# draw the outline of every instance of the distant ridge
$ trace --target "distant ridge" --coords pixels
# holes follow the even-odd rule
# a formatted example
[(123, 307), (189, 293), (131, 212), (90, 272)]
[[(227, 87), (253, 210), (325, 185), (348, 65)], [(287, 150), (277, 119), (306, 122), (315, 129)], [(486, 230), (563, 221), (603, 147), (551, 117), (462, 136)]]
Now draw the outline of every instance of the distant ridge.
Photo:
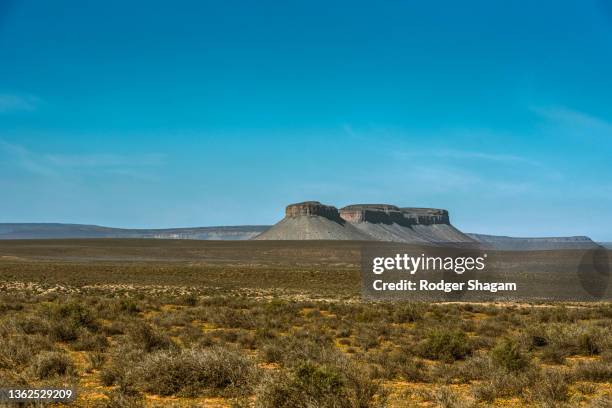
[(142, 238), (175, 239), (218, 240), (248, 240), (268, 229), (270, 226), (229, 226), (161, 229), (131, 229), (113, 228), (94, 225), (49, 223), (0, 223), (0, 239), (58, 239), (65, 238)]
[(547, 250), (570, 249), (593, 249), (601, 246), (589, 238), (585, 236), (525, 238), (469, 233), (467, 234), (485, 246), (493, 249), (514, 250)]

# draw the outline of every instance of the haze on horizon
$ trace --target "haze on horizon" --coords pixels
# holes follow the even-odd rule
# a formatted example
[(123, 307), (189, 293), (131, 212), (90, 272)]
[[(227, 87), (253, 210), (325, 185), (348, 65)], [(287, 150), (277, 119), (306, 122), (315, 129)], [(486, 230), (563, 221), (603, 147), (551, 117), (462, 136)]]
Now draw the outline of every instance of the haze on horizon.
[(0, 4), (0, 222), (63, 222), (131, 228), (152, 228), (276, 223), (287, 204), (311, 199), (340, 207), (348, 204), (370, 202), (449, 209), (453, 224), (463, 231), (514, 236), (587, 235), (596, 240), (612, 242), (612, 6), (606, 1), (560, 2), (420, 2), (390, 1), (375, 6), (370, 2), (172, 2), (149, 1), (146, 7), (119, 1), (100, 2), (4, 0)]

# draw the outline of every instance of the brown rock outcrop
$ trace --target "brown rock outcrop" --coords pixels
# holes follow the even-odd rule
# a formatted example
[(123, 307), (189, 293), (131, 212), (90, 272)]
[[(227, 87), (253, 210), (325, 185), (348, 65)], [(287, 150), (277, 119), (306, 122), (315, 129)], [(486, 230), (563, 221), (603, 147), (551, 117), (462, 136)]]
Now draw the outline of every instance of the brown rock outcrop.
[(410, 207), (400, 208), (396, 206), (387, 204), (356, 204), (343, 207), (340, 211), (340, 215), (344, 220), (354, 223), (365, 222), (389, 224), (395, 223), (402, 226), (419, 225), (450, 224), (448, 211), (443, 209), (427, 208), (418, 208)]
[(307, 201), (305, 202), (291, 204), (286, 207), (285, 216), (289, 218), (293, 218), (301, 216), (319, 216), (327, 218), (331, 220), (338, 221), (341, 219), (337, 208), (332, 206), (325, 205), (317, 201)]
[(418, 224), (423, 225), (443, 224), (450, 225), (449, 212), (443, 209), (427, 208), (405, 207), (400, 209), (404, 216), (409, 222), (412, 225)]
[(345, 220), (352, 223), (357, 223), (366, 222), (388, 224), (396, 223), (401, 225), (404, 220), (403, 214), (397, 206), (385, 204), (357, 204), (344, 207), (340, 210), (340, 217)]

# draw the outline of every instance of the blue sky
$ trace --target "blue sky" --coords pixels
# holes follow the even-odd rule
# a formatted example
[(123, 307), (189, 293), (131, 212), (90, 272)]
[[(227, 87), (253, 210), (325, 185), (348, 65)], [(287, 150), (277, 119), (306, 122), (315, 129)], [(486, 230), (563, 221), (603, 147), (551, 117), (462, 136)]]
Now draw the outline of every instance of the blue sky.
[(599, 240), (612, 240), (612, 6), (604, 1), (343, 2), (303, 1), (137, 2), (1, 1), (0, 11), (0, 222), (68, 222), (130, 227), (159, 227), (275, 223), (288, 203), (313, 199), (341, 207), (350, 203), (375, 202), (448, 208), (453, 222), (464, 231), (522, 236), (587, 235)]

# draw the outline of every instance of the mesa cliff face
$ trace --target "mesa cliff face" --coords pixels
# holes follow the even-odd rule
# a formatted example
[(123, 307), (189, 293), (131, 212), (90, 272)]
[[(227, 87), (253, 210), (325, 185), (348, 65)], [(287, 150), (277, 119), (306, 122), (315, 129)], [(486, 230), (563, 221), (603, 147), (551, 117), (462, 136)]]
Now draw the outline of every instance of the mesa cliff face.
[(285, 217), (290, 218), (294, 218), (302, 216), (320, 216), (336, 221), (340, 221), (340, 216), (336, 207), (325, 205), (317, 201), (308, 201), (300, 203), (291, 204), (286, 207), (285, 213)]
[(450, 225), (450, 220), (448, 211), (443, 209), (409, 207), (405, 207), (400, 209), (405, 218), (409, 221), (411, 225), (419, 224), (422, 225), (426, 225), (443, 224)]
[(393, 205), (383, 204), (356, 204), (343, 207), (340, 211), (340, 216), (345, 220), (352, 223), (357, 223), (366, 222), (388, 224), (396, 223), (400, 224), (404, 221), (404, 217), (399, 208)]
[(340, 215), (344, 220), (355, 223), (363, 222), (367, 222), (389, 224), (395, 223), (402, 226), (443, 224), (450, 225), (450, 221), (448, 211), (443, 209), (428, 208), (408, 207), (400, 208), (396, 206), (387, 204), (356, 204), (343, 207), (340, 211)]

